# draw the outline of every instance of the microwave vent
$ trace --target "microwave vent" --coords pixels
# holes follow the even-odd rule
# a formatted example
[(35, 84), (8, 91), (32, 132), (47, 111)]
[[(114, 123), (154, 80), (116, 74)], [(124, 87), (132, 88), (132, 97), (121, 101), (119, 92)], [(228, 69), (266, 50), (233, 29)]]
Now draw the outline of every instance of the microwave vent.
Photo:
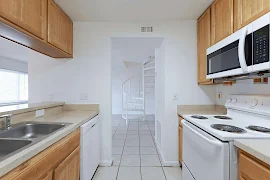
[(149, 33), (153, 32), (153, 27), (141, 27), (141, 32), (144, 33), (148, 33), (151, 32)]

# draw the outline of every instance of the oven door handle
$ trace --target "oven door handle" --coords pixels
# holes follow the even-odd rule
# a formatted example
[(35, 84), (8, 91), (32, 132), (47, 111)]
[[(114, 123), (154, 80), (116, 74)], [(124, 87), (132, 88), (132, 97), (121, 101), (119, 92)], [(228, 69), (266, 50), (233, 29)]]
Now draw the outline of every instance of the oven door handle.
[(247, 73), (248, 72), (248, 68), (245, 57), (245, 41), (248, 31), (247, 27), (244, 27), (242, 31), (242, 32), (241, 36), (239, 40), (238, 51), (239, 61), (241, 68), (244, 73)]
[(186, 123), (184, 122), (186, 121), (182, 121), (182, 124), (185, 125), (183, 126), (187, 128), (199, 137), (204, 140), (208, 142), (208, 143), (220, 148), (222, 148), (222, 144), (216, 141), (210, 139), (206, 137), (200, 133), (196, 131), (192, 128)]

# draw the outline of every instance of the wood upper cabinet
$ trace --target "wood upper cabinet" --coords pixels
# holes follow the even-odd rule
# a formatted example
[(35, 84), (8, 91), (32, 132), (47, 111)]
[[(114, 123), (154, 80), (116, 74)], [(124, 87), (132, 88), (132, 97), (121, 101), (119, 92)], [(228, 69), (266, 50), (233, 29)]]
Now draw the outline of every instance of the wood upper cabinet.
[(80, 156), (80, 149), (79, 147), (73, 151), (59, 166), (55, 169), (54, 176), (54, 180), (79, 180), (79, 174)]
[(46, 40), (47, 38), (47, 0), (1, 0), (0, 5), (0, 16), (6, 20), (13, 23), (27, 31), (32, 34), (42, 39)]
[(216, 0), (211, 6), (211, 45), (213, 45), (220, 41), (228, 36), (233, 33), (233, 0)]
[(71, 55), (73, 54), (73, 24), (69, 17), (61, 10), (53, 0), (48, 0), (48, 42), (53, 45), (61, 49), (67, 53)]
[(207, 71), (207, 60), (206, 51), (210, 46), (210, 41), (211, 35), (210, 31), (211, 25), (211, 18), (210, 9), (207, 9), (204, 13), (198, 20), (197, 26), (198, 30), (197, 35), (198, 40), (197, 44), (198, 54), (198, 83), (201, 84), (211, 84), (212, 82), (212, 80), (210, 80), (206, 79)]
[(256, 19), (269, 12), (270, 10), (270, 0), (234, 0), (234, 31), (236, 31), (240, 29), (250, 23)]

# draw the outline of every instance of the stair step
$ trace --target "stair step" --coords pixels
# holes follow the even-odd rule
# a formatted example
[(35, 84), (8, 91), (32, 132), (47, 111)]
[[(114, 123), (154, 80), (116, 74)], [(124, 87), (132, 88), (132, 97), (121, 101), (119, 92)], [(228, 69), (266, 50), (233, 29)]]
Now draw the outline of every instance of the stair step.
[(151, 70), (156, 68), (154, 67), (150, 67), (148, 68), (144, 68), (144, 72), (145, 71)]
[[(131, 112), (129, 111), (138, 112), (143, 112), (145, 110), (143, 109), (126, 109), (128, 110), (127, 111)], [(125, 109), (123, 109), (124, 113), (126, 110)]]
[(126, 102), (126, 104), (141, 105), (144, 105), (142, 103), (134, 102)]
[(155, 74), (146, 74), (143, 76), (148, 77), (155, 77)]
[(132, 97), (132, 99), (140, 100), (144, 100), (143, 99), (142, 97)]

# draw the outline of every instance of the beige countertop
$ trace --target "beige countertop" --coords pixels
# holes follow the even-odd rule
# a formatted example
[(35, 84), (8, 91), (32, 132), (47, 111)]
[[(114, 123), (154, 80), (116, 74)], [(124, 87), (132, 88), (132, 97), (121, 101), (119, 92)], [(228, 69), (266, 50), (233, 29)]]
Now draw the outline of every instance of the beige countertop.
[(38, 103), (22, 104), (16, 105), (4, 106), (0, 107), (0, 116), (6, 114), (13, 114), (13, 115), (17, 114), (24, 113), (37, 110), (40, 109), (44, 109), (59, 106), (66, 104), (63, 102), (55, 102), (51, 101), (53, 102), (44, 102)]
[(246, 152), (260, 160), (270, 165), (270, 139), (236, 139), (234, 142), (235, 146), (236, 146)]
[(224, 106), (216, 105), (178, 105), (177, 110), (178, 115), (182, 116), (182, 115), (186, 114), (190, 114), (211, 115), (225, 115), (227, 112), (226, 108)]
[[(58, 113), (50, 116), (45, 116), (37, 118), (27, 119), (27, 121), (48, 122), (61, 122), (72, 123), (71, 125), (67, 126), (66, 127), (51, 135), (45, 139), (27, 148), (19, 153), (16, 154), (0, 162), (0, 177), (15, 168), (19, 165), (26, 161), (45, 149), (61, 139), (69, 134), (78, 128), (83, 124), (95, 116), (99, 113), (99, 110), (77, 110), (67, 111), (63, 111)], [(40, 106), (36, 109), (41, 109), (42, 106)]]

